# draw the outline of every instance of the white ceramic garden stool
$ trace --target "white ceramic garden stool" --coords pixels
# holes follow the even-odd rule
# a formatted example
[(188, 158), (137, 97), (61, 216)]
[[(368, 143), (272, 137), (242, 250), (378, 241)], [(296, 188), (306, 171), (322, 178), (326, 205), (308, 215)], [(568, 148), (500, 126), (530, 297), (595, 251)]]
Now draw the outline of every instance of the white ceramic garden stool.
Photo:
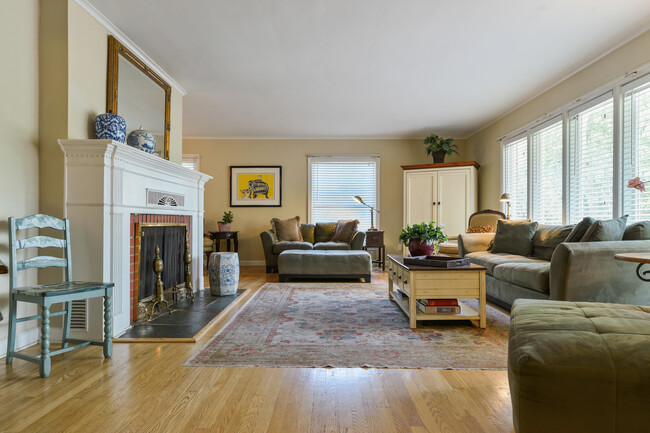
[(210, 255), (208, 267), (210, 290), (211, 294), (217, 296), (235, 295), (238, 287), (239, 273), (239, 264), (238, 253), (232, 252), (215, 252)]

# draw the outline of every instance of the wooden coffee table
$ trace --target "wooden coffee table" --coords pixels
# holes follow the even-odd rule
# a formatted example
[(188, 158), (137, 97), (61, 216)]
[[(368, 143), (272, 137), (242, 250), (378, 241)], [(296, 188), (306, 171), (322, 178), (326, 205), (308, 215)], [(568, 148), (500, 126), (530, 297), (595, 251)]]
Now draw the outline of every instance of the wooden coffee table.
[[(388, 268), (389, 276), (388, 293), (391, 300), (395, 301), (409, 318), (410, 328), (416, 328), (418, 320), (470, 320), (482, 328), (486, 328), (486, 302), (485, 279), (486, 268), (473, 264), (466, 267), (452, 268), (443, 268), (408, 265), (403, 264), (403, 255), (392, 255), (388, 254)], [(479, 299), (479, 308), (478, 312), (459, 301), (461, 312), (456, 314), (443, 314), (427, 315), (419, 311), (417, 307), (417, 299)], [(407, 296), (403, 297), (394, 292), (395, 285)]]

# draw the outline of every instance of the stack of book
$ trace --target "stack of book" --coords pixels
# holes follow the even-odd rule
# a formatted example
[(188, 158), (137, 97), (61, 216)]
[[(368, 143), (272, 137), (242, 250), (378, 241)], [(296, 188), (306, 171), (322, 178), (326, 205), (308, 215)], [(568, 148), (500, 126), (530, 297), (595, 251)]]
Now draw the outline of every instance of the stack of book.
[(457, 314), (461, 312), (461, 308), (458, 304), (458, 299), (417, 299), (417, 305), (418, 309), (423, 313), (428, 315), (433, 314)]

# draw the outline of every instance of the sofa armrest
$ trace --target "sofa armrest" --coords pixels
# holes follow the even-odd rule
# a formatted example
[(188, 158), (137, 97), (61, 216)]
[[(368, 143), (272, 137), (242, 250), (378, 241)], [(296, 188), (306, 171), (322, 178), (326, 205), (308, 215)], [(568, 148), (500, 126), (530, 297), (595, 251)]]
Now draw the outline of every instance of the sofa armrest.
[(639, 279), (636, 274), (636, 264), (613, 259), (616, 253), (631, 252), (650, 253), (650, 241), (646, 240), (636, 241), (586, 242), (564, 243), (560, 244), (553, 253), (550, 270), (550, 299), (555, 300), (600, 302), (641, 305), (650, 305), (650, 284)]
[(466, 254), (481, 251), (487, 251), (490, 242), (494, 239), (495, 233), (467, 233), (458, 235), (458, 254), (460, 258), (464, 257)]
[(357, 231), (354, 235), (350, 243), (350, 246), (351, 250), (362, 250), (363, 248), (364, 243), (366, 235), (366, 233), (361, 231)]
[(267, 266), (274, 266), (273, 255), (273, 246), (275, 242), (275, 238), (273, 230), (267, 230), (259, 234), (261, 238), (265, 257), (265, 261)]

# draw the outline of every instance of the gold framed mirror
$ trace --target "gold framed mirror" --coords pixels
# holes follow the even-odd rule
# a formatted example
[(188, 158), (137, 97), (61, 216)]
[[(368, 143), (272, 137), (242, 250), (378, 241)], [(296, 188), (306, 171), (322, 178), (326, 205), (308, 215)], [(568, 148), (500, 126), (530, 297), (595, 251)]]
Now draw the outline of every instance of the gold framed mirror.
[(109, 34), (108, 42), (107, 100), (106, 110), (118, 114), (126, 120), (128, 133), (141, 127), (152, 133), (156, 138), (156, 153), (169, 160), (171, 86), (114, 37)]

